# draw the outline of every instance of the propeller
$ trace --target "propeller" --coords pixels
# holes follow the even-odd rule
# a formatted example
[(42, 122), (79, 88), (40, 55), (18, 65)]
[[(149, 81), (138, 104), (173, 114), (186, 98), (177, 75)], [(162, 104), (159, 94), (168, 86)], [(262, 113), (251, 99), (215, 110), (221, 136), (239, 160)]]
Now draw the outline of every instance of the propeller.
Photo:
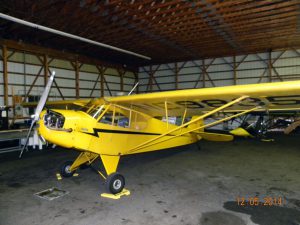
[(23, 147), (20, 153), (19, 158), (21, 158), (24, 151), (27, 146), (29, 138), (30, 135), (33, 128), (35, 124), (39, 119), (40, 113), (41, 113), (43, 109), (49, 94), (54, 78), (55, 74), (55, 72), (54, 70), (51, 74), (47, 84), (40, 99), (36, 108), (34, 116), (33, 114), (32, 117), (33, 121), (32, 119), (31, 125), (27, 134), (25, 142)]

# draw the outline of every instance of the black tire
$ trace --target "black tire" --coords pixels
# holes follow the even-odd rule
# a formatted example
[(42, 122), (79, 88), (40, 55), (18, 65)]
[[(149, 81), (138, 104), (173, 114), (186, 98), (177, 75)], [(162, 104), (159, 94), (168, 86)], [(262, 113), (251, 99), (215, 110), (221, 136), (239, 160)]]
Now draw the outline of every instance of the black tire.
[(75, 171), (76, 170), (72, 171), (69, 171), (69, 169), (73, 163), (72, 161), (66, 161), (66, 162), (62, 164), (60, 171), (61, 175), (64, 177), (72, 177)]
[(125, 185), (125, 179), (121, 174), (117, 173), (112, 173), (106, 178), (105, 185), (106, 190), (111, 193), (114, 194), (120, 193), (123, 189)]

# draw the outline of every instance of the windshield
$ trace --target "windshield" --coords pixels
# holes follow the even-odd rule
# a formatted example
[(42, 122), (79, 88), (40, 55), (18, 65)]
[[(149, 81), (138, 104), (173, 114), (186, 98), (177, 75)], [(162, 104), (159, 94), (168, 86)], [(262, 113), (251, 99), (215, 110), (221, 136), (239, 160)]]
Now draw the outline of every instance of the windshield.
[(99, 117), (104, 110), (104, 105), (101, 105), (97, 104), (95, 100), (92, 100), (90, 101), (85, 105), (81, 108), (79, 109), (82, 111), (88, 114), (94, 118), (97, 119), (97, 117)]

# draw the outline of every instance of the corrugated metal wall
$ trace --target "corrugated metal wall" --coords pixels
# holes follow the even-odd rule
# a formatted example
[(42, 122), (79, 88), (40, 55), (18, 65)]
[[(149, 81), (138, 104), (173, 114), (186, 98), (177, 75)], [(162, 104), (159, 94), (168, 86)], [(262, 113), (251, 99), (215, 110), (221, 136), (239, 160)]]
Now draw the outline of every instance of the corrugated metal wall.
[[(30, 95), (41, 95), (44, 88), (44, 67), (39, 57), (33, 54), (10, 50), (8, 50), (6, 55), (10, 56), (8, 62), (8, 105), (12, 105), (12, 95), (26, 95), (31, 87)], [(76, 99), (76, 86), (75, 71), (70, 61), (58, 59), (49, 58), (48, 62), (49, 70), (56, 70), (56, 84), (53, 84), (50, 95), (50, 100), (61, 100), (63, 95), (64, 99)], [(82, 98), (101, 97), (100, 73), (96, 65), (82, 64), (79, 70), (79, 97)], [(113, 68), (106, 68), (104, 74), (104, 96), (114, 95), (121, 90), (121, 86), (120, 75), (117, 69)], [(123, 76), (123, 91), (129, 92), (133, 86), (136, 80), (135, 76), (132, 72), (126, 71)], [(3, 69), (3, 61), (0, 59), (0, 106), (4, 104), (4, 92)], [(3, 54), (1, 50), (1, 57)]]
[(139, 92), (145, 92), (171, 90), (178, 89), (201, 88), (220, 86), (269, 82), (295, 80), (300, 79), (300, 50), (294, 49), (282, 51), (275, 51), (263, 53), (236, 56), (183, 62), (165, 64), (140, 67), (139, 72)]

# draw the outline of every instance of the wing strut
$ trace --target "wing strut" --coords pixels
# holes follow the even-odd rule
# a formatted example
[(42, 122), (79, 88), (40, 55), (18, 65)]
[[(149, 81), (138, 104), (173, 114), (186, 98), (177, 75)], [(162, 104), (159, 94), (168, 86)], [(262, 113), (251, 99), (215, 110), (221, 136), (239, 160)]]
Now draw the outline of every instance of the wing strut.
[[(155, 141), (170, 134), (183, 128), (184, 127), (203, 119), (224, 109), (242, 101), (249, 97), (247, 96), (243, 96), (241, 97), (236, 99), (208, 112), (203, 115), (200, 116), (195, 119), (181, 125), (152, 139), (145, 142), (136, 146), (136, 147), (130, 149), (124, 154), (128, 154), (133, 153), (137, 151), (142, 148), (155, 144), (162, 142), (162, 141), (156, 142)], [(224, 121), (250, 112), (256, 110), (260, 108), (260, 106), (258, 106), (251, 109), (243, 111), (243, 112), (230, 116), (218, 121), (213, 122), (213, 123), (201, 126), (183, 133), (178, 134), (167, 139), (168, 140), (162, 140), (166, 141), (176, 137), (184, 135), (184, 134), (192, 132), (198, 130), (202, 128), (206, 128), (206, 127), (215, 125)]]

